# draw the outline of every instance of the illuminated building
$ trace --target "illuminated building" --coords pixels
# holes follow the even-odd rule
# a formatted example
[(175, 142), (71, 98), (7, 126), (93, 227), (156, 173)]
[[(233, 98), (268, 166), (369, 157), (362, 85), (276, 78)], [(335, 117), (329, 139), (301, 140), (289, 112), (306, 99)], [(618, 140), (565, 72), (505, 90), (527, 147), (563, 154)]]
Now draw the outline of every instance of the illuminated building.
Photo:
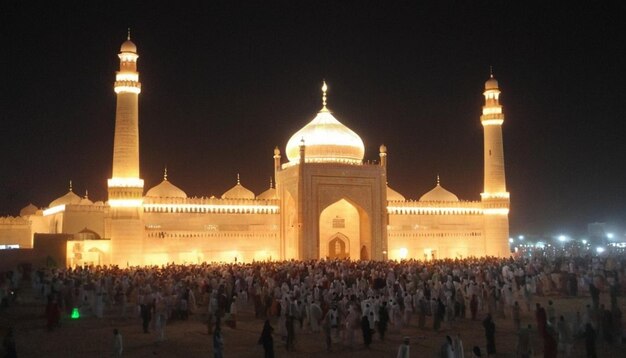
[(41, 210), (29, 204), (17, 218), (0, 218), (0, 244), (17, 244), (21, 247), (32, 247), (34, 234), (70, 234), (67, 244), (67, 263), (71, 265), (88, 263), (141, 264), (161, 264), (167, 262), (237, 261), (332, 258), (369, 259), (423, 259), (493, 255), (508, 256), (508, 241), (509, 194), (506, 190), (502, 132), (503, 116), (497, 81), (491, 75), (485, 84), (485, 104), (480, 118), (484, 131), (484, 186), (480, 201), (463, 201), (442, 186), (438, 177), (434, 188), (416, 200), (409, 200), (388, 186), (387, 169), (388, 155), (386, 145), (379, 146), (379, 163), (364, 162), (365, 145), (358, 135), (338, 121), (327, 105), (327, 84), (322, 86), (322, 108), (311, 121), (290, 137), (285, 150), (286, 162), (277, 147), (273, 150), (274, 184), (258, 196), (244, 186), (238, 176), (235, 185), (220, 197), (190, 197), (170, 181), (166, 170), (162, 182), (144, 192), (144, 183), (139, 172), (139, 122), (138, 99), (141, 89), (137, 67), (138, 52), (129, 35), (120, 50), (120, 69), (116, 74), (114, 89), (117, 95), (117, 104), (111, 177), (108, 181), (108, 201), (92, 202), (87, 195), (80, 197), (71, 190)]

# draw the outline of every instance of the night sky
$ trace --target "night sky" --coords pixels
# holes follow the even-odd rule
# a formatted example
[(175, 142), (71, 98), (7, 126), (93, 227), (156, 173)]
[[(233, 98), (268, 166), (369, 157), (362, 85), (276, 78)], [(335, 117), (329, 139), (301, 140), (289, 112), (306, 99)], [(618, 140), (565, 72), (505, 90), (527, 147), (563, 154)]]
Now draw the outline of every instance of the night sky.
[(41, 207), (67, 192), (69, 179), (79, 195), (89, 189), (90, 200), (106, 200), (106, 179), (110, 177), (116, 100), (112, 82), (119, 63), (117, 56), (129, 25), (139, 53), (141, 175), (148, 189), (161, 181), (165, 165), (171, 181), (192, 196), (218, 196), (234, 185), (240, 172), (242, 184), (258, 194), (267, 188), (273, 172), (273, 150), (276, 145), (283, 151), (290, 136), (313, 118), (321, 106), (320, 82), (325, 78), (329, 85), (329, 107), (340, 121), (360, 135), (366, 146), (366, 160), (377, 160), (379, 144), (387, 144), (389, 186), (414, 200), (433, 187), (438, 173), (443, 186), (465, 200), (478, 200), (483, 181), (481, 112), (483, 87), (491, 64), (500, 85), (506, 118), (503, 128), (508, 189), (511, 193), (511, 233), (575, 233), (585, 230), (587, 222), (603, 222), (626, 226), (626, 145), (624, 123), (626, 116), (626, 11), (623, 2), (586, 2), (440, 1), (420, 5), (388, 1), (247, 1), (173, 2), (169, 7), (157, 6), (156, 2), (82, 1), (75, 6), (50, 2), (3, 1), (0, 5), (0, 43), (2, 47), (2, 83), (0, 87), (0, 215), (15, 215), (30, 202)]

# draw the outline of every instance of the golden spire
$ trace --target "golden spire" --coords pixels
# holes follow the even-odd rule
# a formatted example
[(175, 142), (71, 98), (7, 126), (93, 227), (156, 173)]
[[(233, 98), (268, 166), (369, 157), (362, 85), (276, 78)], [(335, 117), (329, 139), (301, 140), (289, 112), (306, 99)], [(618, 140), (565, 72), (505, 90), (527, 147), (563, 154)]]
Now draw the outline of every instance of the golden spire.
[(69, 191), (71, 192), (73, 191), (72, 180), (70, 180), (69, 183)]
[(327, 106), (326, 108), (327, 102), (327, 93), (328, 87), (325, 81), (326, 80), (323, 80), (322, 93), (322, 102), (323, 106), (322, 110), (327, 110)]
[(88, 190), (85, 190), (85, 193), (84, 198), (87, 199), (88, 199)]
[(438, 173), (437, 175), (437, 180), (436, 178), (437, 182), (437, 186), (440, 186), (440, 177)]
[(237, 185), (240, 185), (240, 175), (241, 174), (237, 173)]
[(168, 177), (167, 170), (167, 166), (165, 166), (164, 169), (164, 173), (163, 180), (165, 181), (169, 180), (166, 178)]
[(127, 40), (131, 40), (131, 33), (130, 26), (127, 31)]
[(273, 181), (271, 175), (269, 179), (270, 179), (270, 189), (273, 188)]
[(493, 67), (494, 66), (490, 65), (490, 78), (493, 78)]

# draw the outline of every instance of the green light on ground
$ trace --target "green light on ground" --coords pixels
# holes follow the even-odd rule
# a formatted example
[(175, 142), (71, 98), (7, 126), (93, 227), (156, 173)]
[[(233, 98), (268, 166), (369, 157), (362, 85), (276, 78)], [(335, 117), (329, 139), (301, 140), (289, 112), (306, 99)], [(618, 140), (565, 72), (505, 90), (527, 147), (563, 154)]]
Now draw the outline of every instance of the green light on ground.
[(80, 314), (78, 308), (73, 308), (71, 315), (71, 319), (76, 319), (80, 318)]

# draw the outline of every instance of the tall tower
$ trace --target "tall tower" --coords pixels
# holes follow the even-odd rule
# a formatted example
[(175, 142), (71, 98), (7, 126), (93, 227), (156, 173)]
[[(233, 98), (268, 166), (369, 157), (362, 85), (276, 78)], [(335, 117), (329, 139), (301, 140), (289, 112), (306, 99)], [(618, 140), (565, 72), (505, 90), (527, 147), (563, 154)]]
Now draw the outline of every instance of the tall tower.
[(110, 210), (109, 219), (110, 237), (112, 241), (112, 259), (114, 264), (141, 264), (143, 249), (143, 232), (141, 222), (141, 210), (144, 182), (140, 177), (139, 168), (139, 137), (138, 114), (138, 96), (141, 91), (141, 86), (137, 69), (137, 46), (130, 40), (130, 29), (127, 40), (121, 45), (119, 56), (120, 62), (120, 69), (116, 74), (114, 89), (117, 95), (117, 101), (112, 168), (112, 176), (108, 181), (108, 193)]
[(116, 74), (114, 89), (117, 95), (117, 102), (112, 171), (112, 177), (108, 181), (109, 205), (113, 207), (135, 207), (141, 205), (144, 182), (139, 176), (139, 137), (138, 114), (138, 96), (141, 90), (137, 68), (137, 61), (138, 57), (136, 45), (130, 39), (130, 30), (127, 39), (122, 45), (120, 52), (120, 69)]
[(485, 102), (480, 119), (484, 130), (484, 189), (481, 195), (485, 224), (485, 254), (502, 257), (510, 254), (508, 241), (509, 233), (508, 217), (510, 202), (510, 195), (506, 189), (502, 127), (504, 116), (499, 100), (500, 91), (497, 81), (491, 72), (489, 79), (485, 83)]

